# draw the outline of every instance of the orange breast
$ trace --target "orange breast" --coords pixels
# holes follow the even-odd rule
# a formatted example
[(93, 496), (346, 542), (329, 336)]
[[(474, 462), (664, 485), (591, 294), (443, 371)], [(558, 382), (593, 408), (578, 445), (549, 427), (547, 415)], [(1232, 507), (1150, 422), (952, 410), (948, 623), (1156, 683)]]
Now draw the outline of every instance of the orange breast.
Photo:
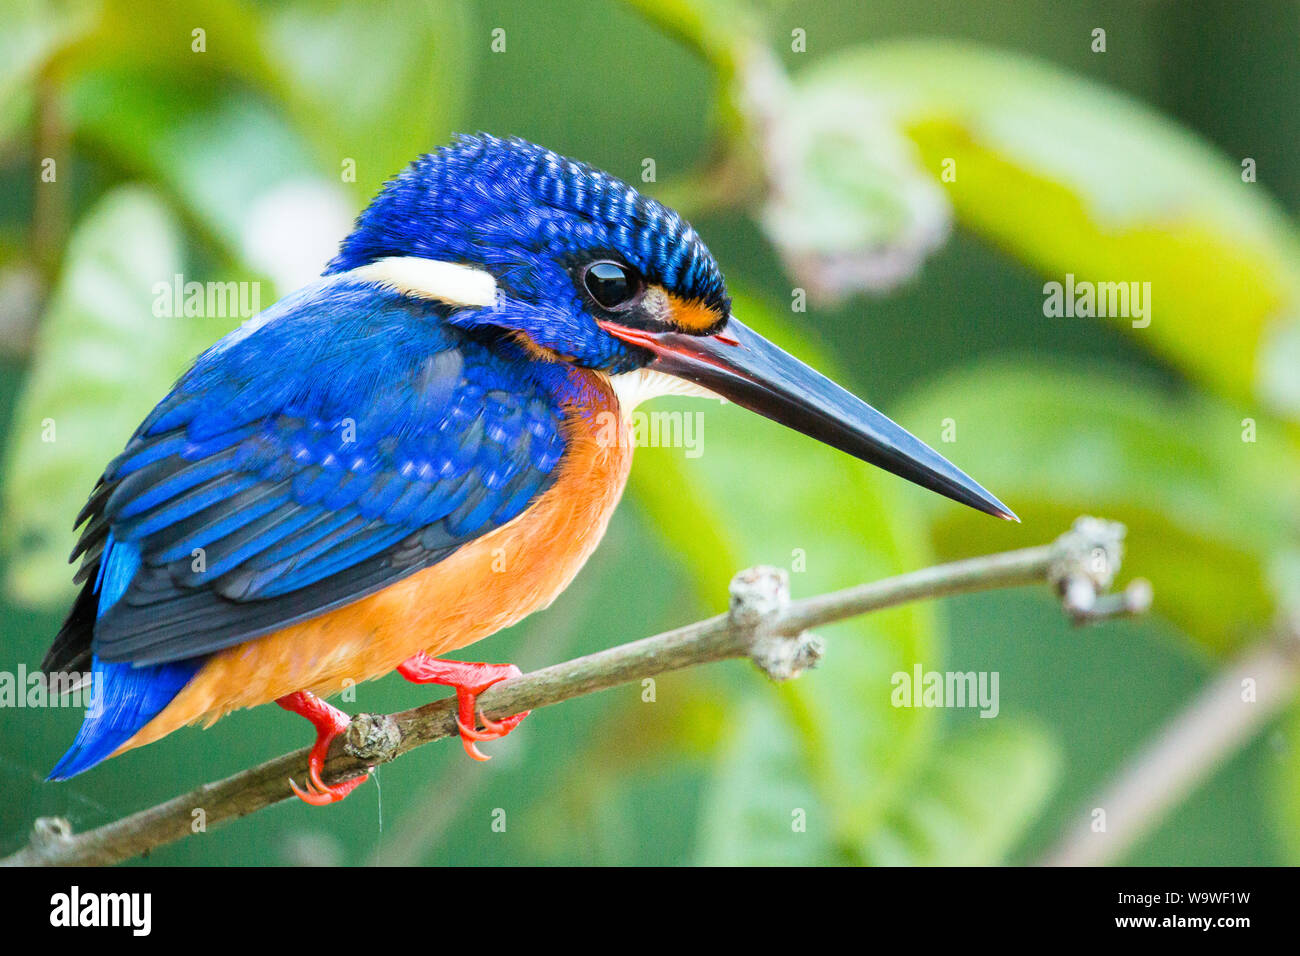
[(408, 577), (382, 591), (334, 611), (228, 649), (215, 655), (163, 711), (120, 748), (119, 753), (151, 742), (186, 724), (204, 721), (210, 724), (232, 710), (259, 705), (301, 689), (326, 697), (350, 685), (383, 676), (419, 650), (437, 655), (469, 645), (550, 604), (575, 576), (599, 542), (626, 483), (633, 450), (614, 394), (603, 375), (581, 372), (591, 379), (586, 406), (571, 409), (568, 420), (569, 445), (555, 482), (526, 512), (494, 531), (466, 545), (436, 565)]

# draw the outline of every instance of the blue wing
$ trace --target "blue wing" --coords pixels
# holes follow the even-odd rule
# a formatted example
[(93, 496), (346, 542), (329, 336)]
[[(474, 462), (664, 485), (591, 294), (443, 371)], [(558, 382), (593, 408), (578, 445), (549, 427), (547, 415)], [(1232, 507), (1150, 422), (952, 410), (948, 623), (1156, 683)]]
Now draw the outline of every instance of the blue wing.
[(73, 558), (83, 557), (79, 577), (95, 593), (106, 549), (131, 549), (133, 566), (111, 602), (83, 595), (51, 652), (56, 664), (86, 653), (87, 624), (97, 661), (155, 665), (198, 658), (356, 600), (440, 560), (463, 544), (511, 520), (551, 484), (565, 449), (562, 408), (549, 391), (530, 376), (526, 359), (505, 339), (458, 330), (443, 321), (444, 307), (336, 279), (316, 284), (277, 305), (256, 325), (237, 331), (203, 355), (144, 422), (123, 453), (108, 467), (78, 520), (87, 522)]

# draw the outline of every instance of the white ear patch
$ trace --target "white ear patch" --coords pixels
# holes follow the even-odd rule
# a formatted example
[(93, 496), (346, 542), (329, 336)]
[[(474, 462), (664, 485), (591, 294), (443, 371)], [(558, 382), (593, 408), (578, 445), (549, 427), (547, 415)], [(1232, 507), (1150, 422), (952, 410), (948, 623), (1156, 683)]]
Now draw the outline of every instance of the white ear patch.
[(352, 270), (338, 277), (381, 284), (407, 295), (438, 301), (453, 305), (488, 307), (495, 303), (497, 287), (495, 278), (487, 271), (466, 265), (417, 257), (387, 257)]
[(650, 368), (643, 368), (609, 377), (609, 381), (619, 402), (621, 413), (625, 416), (643, 402), (653, 398), (671, 395), (706, 398), (723, 401), (722, 397), (692, 382)]

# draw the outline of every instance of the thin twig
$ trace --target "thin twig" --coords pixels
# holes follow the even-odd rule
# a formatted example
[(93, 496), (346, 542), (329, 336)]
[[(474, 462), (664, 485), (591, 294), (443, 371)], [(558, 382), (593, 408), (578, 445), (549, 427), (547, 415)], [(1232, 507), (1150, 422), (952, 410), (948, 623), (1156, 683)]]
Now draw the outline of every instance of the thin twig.
[[(1102, 615), (1086, 596), (1104, 593), (1119, 565), (1123, 526), (1083, 517), (1055, 543), (938, 566), (833, 593), (790, 602), (785, 571), (760, 567), (739, 573), (731, 583), (731, 607), (727, 614), (549, 667), (492, 686), (479, 697), (483, 712), (496, 719), (682, 668), (730, 658), (749, 657), (774, 679), (792, 678), (821, 659), (822, 643), (808, 628), (924, 598), (1047, 582), (1053, 586), (1075, 618), (1088, 621)], [(303, 780), (308, 752), (306, 747), (85, 833), (73, 835), (67, 822), (54, 817), (37, 820), (29, 845), (0, 862), (6, 865), (80, 865), (116, 863), (184, 837), (225, 820), (240, 817), (291, 797), (287, 779)], [(453, 697), (393, 715), (358, 715), (331, 748), (323, 776), (330, 783), (353, 778), (416, 747), (457, 733)], [(1141, 608), (1122, 601), (1105, 613), (1127, 613)]]

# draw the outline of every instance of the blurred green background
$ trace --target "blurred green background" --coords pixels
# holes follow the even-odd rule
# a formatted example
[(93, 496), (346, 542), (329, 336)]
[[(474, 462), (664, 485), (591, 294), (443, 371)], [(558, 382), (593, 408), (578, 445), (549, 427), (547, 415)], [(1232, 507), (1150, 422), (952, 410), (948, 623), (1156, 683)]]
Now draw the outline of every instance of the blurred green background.
[[(1300, 159), (1300, 2), (1250, 2), (701, 2), (186, 2), (0, 0), (0, 419), (4, 419), (2, 670), (37, 666), (70, 598), (71, 521), (100, 470), (191, 357), (239, 319), (155, 317), (152, 286), (162, 280), (259, 280), (264, 306), (318, 272), (363, 202), (408, 160), (462, 130), (521, 136), (602, 167), (682, 210), (722, 264), (744, 320), (794, 348), (929, 441), (1019, 511), (1024, 524), (1004, 527), (728, 406), (703, 408), (703, 456), (671, 448), (641, 449), (628, 493), (598, 554), (556, 605), (465, 655), (534, 668), (721, 611), (732, 572), (760, 561), (790, 568), (796, 598), (960, 556), (1050, 541), (1080, 512), (1121, 520), (1130, 527), (1126, 573), (1153, 580), (1157, 604), (1148, 617), (1073, 630), (1045, 590), (977, 595), (906, 608), (827, 628), (824, 667), (780, 688), (740, 661), (659, 678), (652, 700), (636, 685), (541, 710), (477, 766), (452, 742), (424, 748), (381, 770), (344, 804), (318, 811), (291, 801), (152, 853), (149, 862), (192, 864), (1032, 863), (1089, 814), (1089, 798), (1232, 657), (1296, 611), (1300, 394)], [(41, 781), (80, 723), (75, 709), (0, 709), (0, 853), (19, 847), (36, 815), (60, 814), (85, 830), (308, 742), (306, 726), (271, 706), (179, 733), (61, 785)], [(1280, 864), (1300, 861), (1300, 717), (1294, 709), (1236, 751), (1117, 861), (1138, 864)], [(923, 668), (1000, 673), (1000, 713), (892, 708), (890, 676)], [(1044, 281), (1150, 281), (1151, 320), (1045, 317)], [(428, 696), (395, 677), (360, 687), (349, 711), (403, 710)]]

